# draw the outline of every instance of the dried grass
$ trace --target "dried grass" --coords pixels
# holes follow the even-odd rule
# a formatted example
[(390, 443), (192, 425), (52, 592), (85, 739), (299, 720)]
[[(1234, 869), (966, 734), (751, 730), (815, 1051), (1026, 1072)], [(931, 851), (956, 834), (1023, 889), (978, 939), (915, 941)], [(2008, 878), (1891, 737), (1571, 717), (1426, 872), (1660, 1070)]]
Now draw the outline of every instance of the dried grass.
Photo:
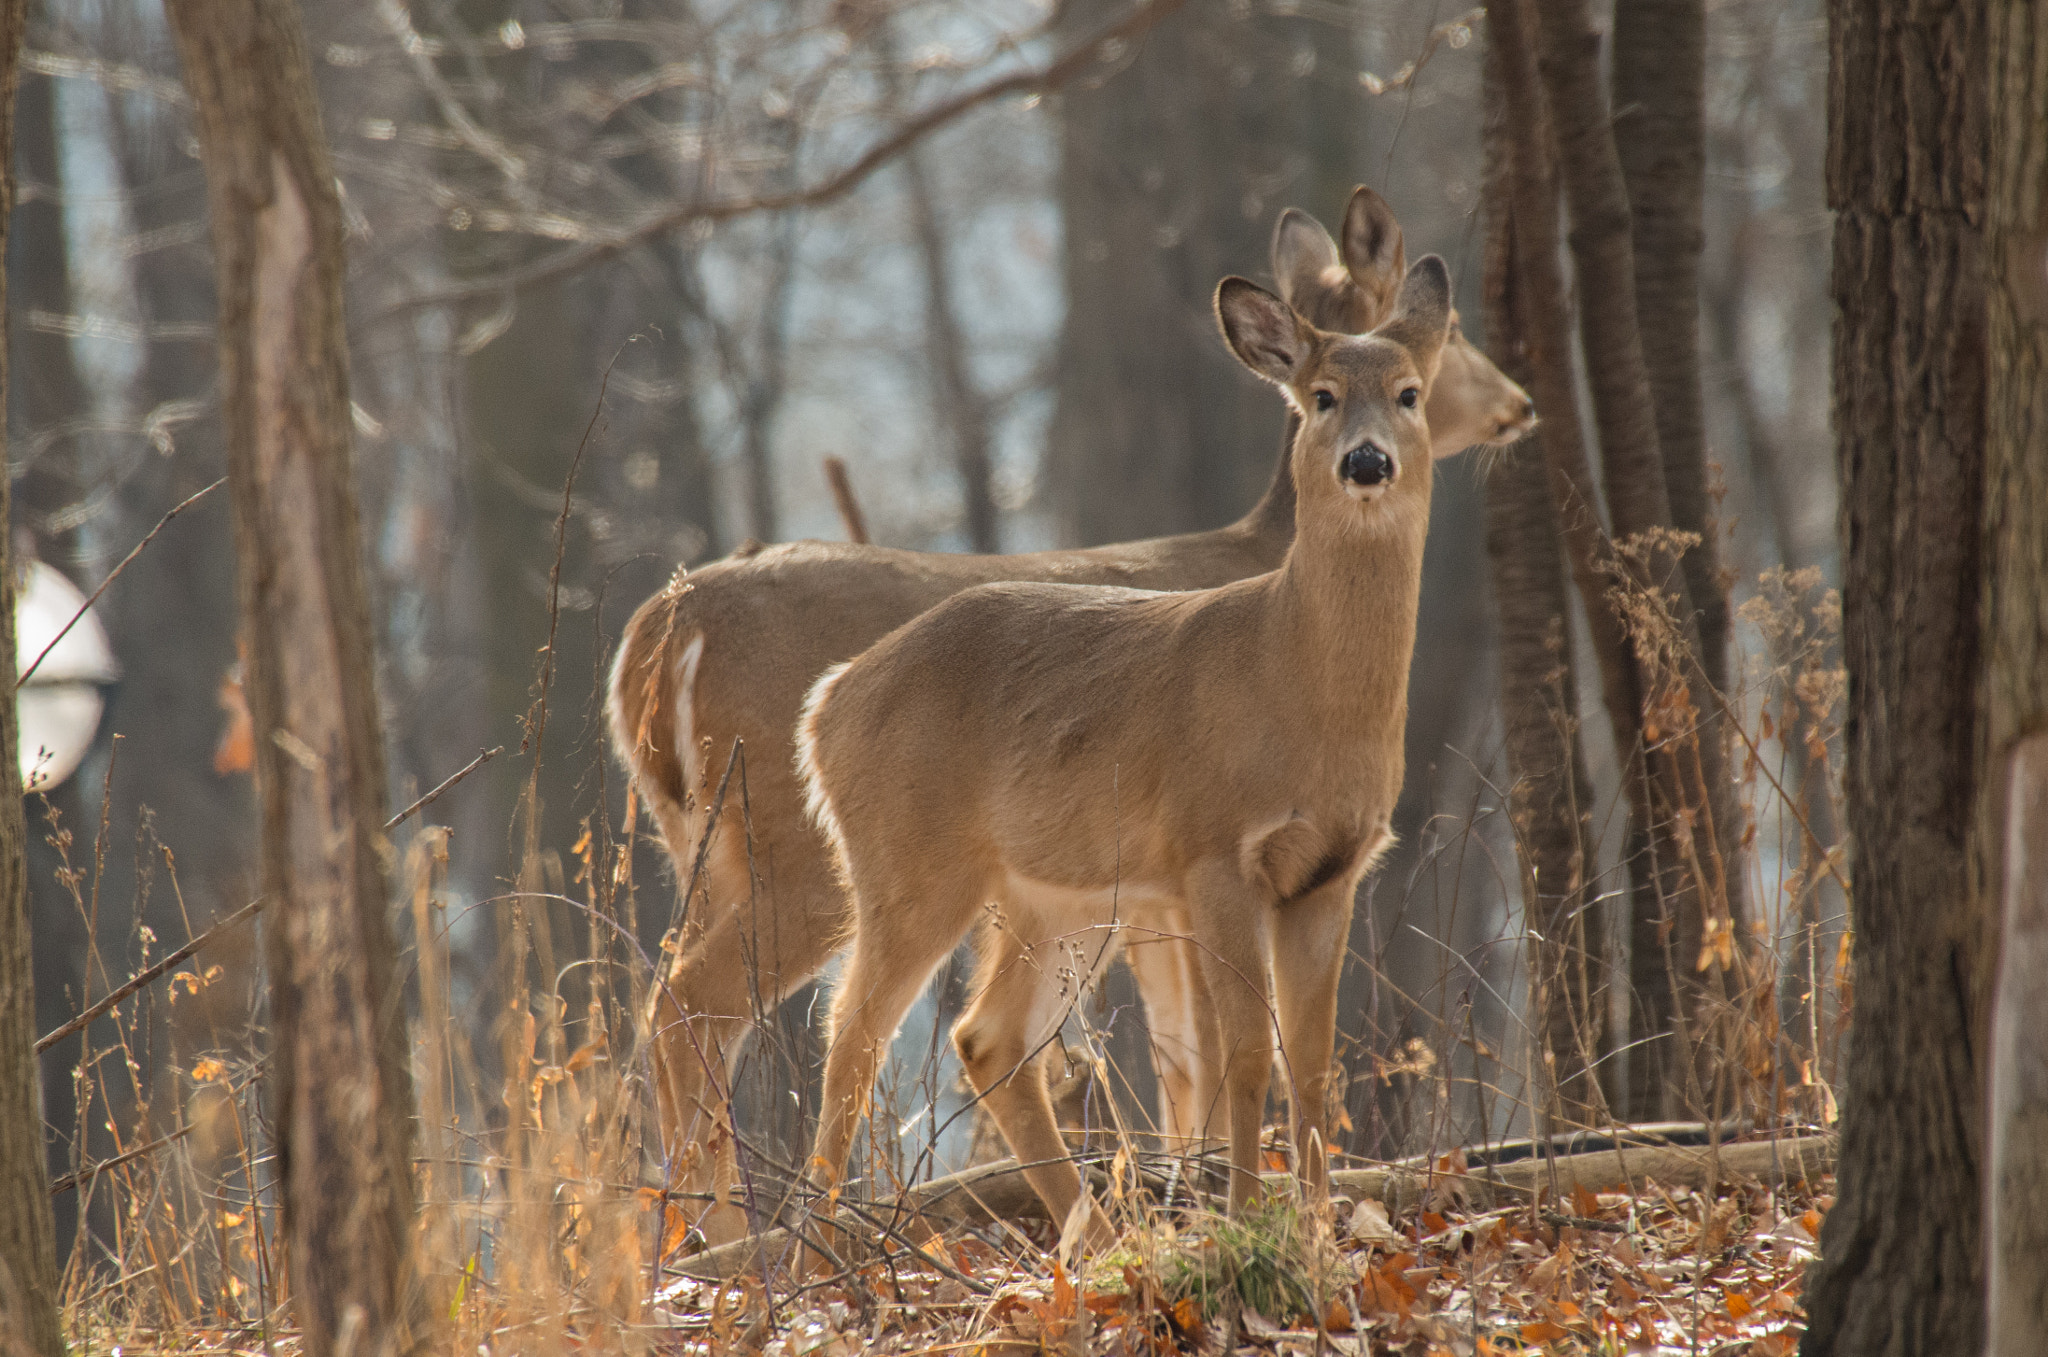
[[(404, 840), (398, 866), (415, 1026), (419, 1218), (412, 1272), (437, 1351), (759, 1351), (782, 1357), (867, 1350), (970, 1351), (1374, 1350), (1424, 1353), (1789, 1351), (1800, 1324), (1796, 1298), (1827, 1191), (1661, 1189), (1480, 1211), (1448, 1196), (1396, 1214), (1342, 1200), (1327, 1218), (1283, 1198), (1238, 1221), (1218, 1217), (1191, 1190), (1202, 1164), (1151, 1149), (1106, 1049), (1114, 1033), (1084, 1032), (1079, 1086), (1088, 1087), (1095, 1189), (1124, 1233), (1118, 1250), (1078, 1267), (1056, 1228), (1025, 1220), (947, 1229), (871, 1211), (861, 1227), (884, 1251), (825, 1280), (780, 1275), (713, 1284), (675, 1276), (698, 1204), (661, 1190), (646, 1085), (646, 999), (657, 962), (637, 947), (632, 829), (617, 837), (601, 804), (563, 859), (527, 839), (512, 892), (480, 903), (502, 944), (489, 986), (473, 993), (459, 978), (447, 831), (424, 825)], [(70, 1338), (79, 1352), (291, 1352), (297, 1344), (263, 1088), (264, 1013), (255, 969), (226, 969), (210, 953), (124, 1000), (85, 1032), (73, 1074), (82, 1126), (72, 1176), (83, 1207), (62, 1287)], [(1755, 936), (1674, 940), (1679, 954), (1722, 972), (1712, 1084), (1698, 1100), (1700, 1119), (1739, 1130), (1827, 1126), (1850, 997), (1837, 771), (1843, 683), (1835, 656), (1839, 607), (1814, 574), (1773, 571), (1740, 611), (1761, 649), (1725, 711), (1736, 717)], [(1521, 912), (1511, 826), (1477, 802), (1436, 822), (1410, 891), (1432, 874), (1486, 878), (1483, 889), (1455, 879), (1450, 902), (1489, 891), (1497, 927), (1471, 945), (1442, 947), (1435, 976), (1389, 977), (1378, 955), (1358, 958), (1390, 1000), (1347, 1028), (1349, 1088), (1339, 1087), (1341, 1149), (1433, 1154), (1552, 1122), (1538, 1045), (1515, 1011), (1531, 987)], [(921, 1067), (881, 1093), (865, 1156), (879, 1195), (934, 1173), (941, 1128), (916, 1118), (948, 1084), (936, 1041)], [(63, 862), (58, 881), (95, 939), (111, 830), (102, 815), (87, 863), (73, 866), (73, 831), (50, 814), (47, 836)], [(767, 1225), (796, 1157), (741, 1122), (750, 1205)], [(153, 889), (181, 900), (172, 857), (142, 826), (139, 921)], [(1696, 738), (1698, 701), (1667, 684), (1659, 691), (1677, 739)], [(1620, 975), (1573, 977), (1582, 1004), (1611, 1004)], [(1653, 654), (1669, 618), (1639, 605), (1631, 629)], [(119, 983), (96, 949), (88, 973), (98, 995)], [(753, 1058), (790, 1074), (796, 1067), (767, 1040)], [(130, 969), (160, 949), (138, 924)], [(114, 1153), (86, 1161), (101, 1129)]]

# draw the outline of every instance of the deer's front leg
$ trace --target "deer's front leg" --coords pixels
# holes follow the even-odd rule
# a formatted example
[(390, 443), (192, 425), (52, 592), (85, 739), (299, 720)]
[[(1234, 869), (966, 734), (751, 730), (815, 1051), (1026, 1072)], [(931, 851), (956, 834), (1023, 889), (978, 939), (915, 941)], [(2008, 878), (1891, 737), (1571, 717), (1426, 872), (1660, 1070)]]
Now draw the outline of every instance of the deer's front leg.
[(1311, 1202), (1327, 1194), (1327, 1113), (1339, 981), (1347, 947), (1357, 876), (1348, 872), (1303, 897), (1280, 905), (1275, 912), (1273, 966), (1283, 1068), (1288, 1081), (1296, 1152), (1296, 1169)]
[(1188, 901), (1205, 979), (1215, 1013), (1221, 1091), (1229, 1134), (1231, 1175), (1230, 1204), (1234, 1214), (1250, 1204), (1260, 1192), (1260, 1136), (1275, 1051), (1273, 1011), (1268, 974), (1272, 910), (1265, 893), (1245, 879), (1234, 862), (1214, 858), (1190, 872)]

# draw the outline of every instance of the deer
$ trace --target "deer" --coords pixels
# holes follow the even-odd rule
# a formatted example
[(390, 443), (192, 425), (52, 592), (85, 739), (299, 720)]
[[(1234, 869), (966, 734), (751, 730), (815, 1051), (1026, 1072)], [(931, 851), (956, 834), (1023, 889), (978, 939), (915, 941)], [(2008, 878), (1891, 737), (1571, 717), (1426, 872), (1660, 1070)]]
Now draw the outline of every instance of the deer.
[[(654, 1080), (664, 1162), (673, 1187), (713, 1199), (695, 1223), (709, 1245), (739, 1237), (746, 1219), (730, 1201), (737, 1172), (725, 1102), (729, 1068), (752, 1028), (755, 997), (771, 1008), (817, 975), (843, 943), (849, 914), (825, 841), (805, 817), (792, 739), (804, 695), (827, 667), (858, 654), (891, 630), (963, 588), (1000, 580), (1052, 580), (1173, 590), (1211, 587), (1275, 569), (1292, 539), (1296, 488), (1284, 445), (1267, 492), (1245, 517), (1222, 529), (1091, 549), (994, 556), (946, 555), (840, 543), (804, 542), (742, 552), (679, 577), (634, 613), (613, 664), (606, 703), (612, 743), (653, 819), (683, 891), (698, 884), (661, 985), (654, 987)], [(1276, 223), (1270, 259), (1282, 297), (1326, 329), (1363, 333), (1385, 318), (1406, 267), (1402, 229), (1380, 194), (1360, 186), (1347, 204), (1339, 246), (1312, 216), (1290, 208)], [(1196, 983), (1187, 955), (1166, 943), (1126, 949), (1148, 1007), (1162, 1094), (1162, 1127), (1170, 1137), (1195, 1133), (1194, 1109), (1210, 1106)], [(1529, 397), (1456, 332), (1447, 343), (1429, 407), (1438, 452), (1515, 441), (1535, 422)], [(724, 826), (710, 833), (716, 793), (736, 743), (743, 748), (747, 824), (733, 805), (719, 810)]]
[[(1280, 388), (1299, 421), (1289, 456), (1296, 493), (1294, 539), (1275, 571), (1215, 588), (1176, 593), (1043, 582), (990, 583), (957, 593), (817, 680), (796, 737), (808, 807), (829, 841), (853, 905), (853, 947), (831, 1001), (831, 1034), (809, 1178), (821, 1193), (837, 1189), (881, 1059), (905, 1012), (960, 940), (974, 933), (979, 960), (973, 998), (951, 1035), (966, 1075), (1055, 1221), (1071, 1219), (1081, 1192), (1035, 1055), (1120, 938), (1189, 926), (1215, 1028), (1228, 1142), (1229, 1208), (1241, 1213), (1261, 1191), (1259, 1137), (1276, 1057), (1288, 1074), (1295, 1171), (1311, 1201), (1328, 1196), (1324, 1136), (1339, 977), (1359, 882), (1392, 841), (1391, 817), (1403, 780), (1403, 738), (1433, 472), (1425, 398), (1439, 368), (1451, 320), (1449, 271), (1433, 254), (1407, 271), (1391, 319), (1366, 336), (1324, 332), (1256, 283), (1226, 278), (1214, 308), (1229, 348), (1251, 372)], [(1088, 1222), (1093, 1244), (1112, 1237), (1099, 1211)]]

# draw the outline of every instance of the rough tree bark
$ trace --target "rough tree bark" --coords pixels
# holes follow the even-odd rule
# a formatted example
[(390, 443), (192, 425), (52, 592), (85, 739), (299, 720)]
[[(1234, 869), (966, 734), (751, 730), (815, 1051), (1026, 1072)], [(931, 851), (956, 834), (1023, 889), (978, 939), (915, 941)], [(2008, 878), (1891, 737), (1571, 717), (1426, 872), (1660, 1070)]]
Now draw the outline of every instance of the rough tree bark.
[[(0, 1201), (8, 1204), (0, 1210), (0, 1348), (12, 1350), (18, 1345), (43, 1357), (61, 1357), (65, 1350), (56, 1303), (56, 1264), (37, 1061), (33, 1048), (36, 1025), (25, 856), (27, 836), (23, 802), (18, 792), (0, 798)], [(0, 2), (0, 253), (4, 253), (7, 220), (14, 204), (13, 113), (27, 14), (26, 0)], [(0, 691), (11, 695), (15, 686), (14, 577), (5, 533), (0, 533)], [(18, 779), (18, 729), (13, 701), (0, 702), (0, 776)], [(0, 476), (0, 528), (8, 523), (10, 478)], [(4, 407), (8, 376), (4, 353), (0, 353), (0, 407)], [(0, 321), (4, 321), (7, 301), (5, 279), (0, 276)]]
[[(1652, 814), (1632, 825), (1631, 844), (1647, 843), (1648, 857), (1632, 852), (1631, 871), (1656, 885), (1651, 908), (1638, 888), (1630, 954), (1631, 991), (1643, 1036), (1678, 1038), (1632, 1045), (1626, 1114), (1632, 1118), (1679, 1114), (1721, 1115), (1717, 1060), (1726, 1041), (1715, 1024), (1714, 1001), (1725, 1004), (1738, 984), (1716, 962), (1702, 974), (1693, 967), (1713, 924), (1725, 924), (1739, 946), (1748, 943), (1740, 870), (1729, 853), (1738, 841), (1736, 805), (1717, 719), (1698, 729), (1696, 767), (1683, 741), (1671, 738), (1689, 716), (1711, 719), (1716, 707), (1689, 671), (1653, 674), (1644, 668), (1638, 722)], [(1585, 0), (1551, 0), (1535, 7), (1540, 70), (1556, 142), (1559, 173), (1571, 217), (1570, 246), (1576, 269), (1579, 323), (1614, 539), (1623, 544), (1674, 527), (1637, 299), (1629, 202), (1598, 68), (1599, 41)], [(1653, 586), (1674, 596), (1677, 647), (1696, 661), (1703, 655), (1694, 602), (1678, 558), (1657, 545), (1633, 571), (1637, 586)]]
[(256, 771), (271, 970), (276, 1120), (294, 1299), (309, 1354), (407, 1352), (416, 1340), (405, 1300), (413, 1200), (408, 1050), (382, 862), (385, 780), (351, 457), (341, 215), (296, 10), (290, 0), (172, 0), (168, 7), (199, 129), (217, 274), (223, 425), (232, 489), (241, 612), (248, 639), (245, 685), (257, 735)]
[[(1058, 179), (1068, 306), (1060, 344), (1047, 476), (1062, 537), (1081, 545), (1220, 526), (1256, 500), (1272, 469), (1264, 454), (1281, 421), (1270, 393), (1241, 378), (1214, 337), (1209, 303), (1218, 278), (1264, 258), (1268, 231), (1297, 153), (1281, 126), (1305, 82), (1277, 77), (1257, 63), (1269, 21), (1219, 0), (1198, 0), (1124, 50), (1090, 83), (1078, 82), (1061, 92), (1062, 159)], [(1120, 0), (1078, 0), (1061, 8), (1063, 30), (1083, 34), (1122, 9)]]
[[(1559, 246), (1560, 193), (1555, 172), (1555, 147), (1538, 71), (1533, 21), (1524, 4), (1511, 0), (1490, 10), (1488, 53), (1501, 88), (1511, 146), (1509, 176), (1515, 215), (1515, 264), (1522, 283), (1519, 293), (1535, 397), (1544, 422), (1541, 439), (1575, 584), (1583, 605), (1629, 811), (1624, 868), (1631, 876), (1629, 915), (1632, 925), (1653, 924), (1661, 911), (1657, 880), (1646, 870), (1648, 826), (1656, 824), (1658, 813), (1645, 770), (1641, 724), (1643, 681), (1637, 657), (1609, 600), (1613, 551), (1600, 517), (1600, 501), (1580, 420), (1573, 360), (1572, 315)], [(1649, 1114), (1658, 1066), (1638, 1047), (1628, 1059), (1629, 1085), (1611, 1105), (1625, 1117)]]
[(1703, 0), (1619, 0), (1615, 7), (1611, 60), (1615, 142), (1629, 204), (1635, 289), (1643, 349), (1673, 527), (1701, 535), (1701, 543), (1681, 558), (1687, 585), (1697, 611), (1701, 668), (1717, 689), (1728, 690), (1728, 603), (1720, 573), (1716, 528), (1707, 479), (1700, 342), (1700, 261), (1703, 248), (1705, 20)]
[(1855, 1024), (1846, 1055), (1838, 1202), (1822, 1228), (1822, 1257), (1808, 1276), (1805, 1355), (1977, 1353), (1982, 1332), (1982, 1012), (1993, 950), (1990, 920), (1972, 885), (1972, 830), (1978, 811), (1979, 694), (1971, 681), (1982, 659), (1986, 385), (1984, 258), (1986, 43), (1983, 1), (1831, 0), (1827, 188), (1834, 217), (1833, 412), (1842, 485), (1844, 658), (1849, 673), (1845, 776), (1853, 863)]
[[(1988, 1355), (2015, 1357), (2038, 1350), (2048, 1326), (2048, 1063), (2038, 1039), (2048, 1012), (2048, 828), (2048, 267), (2048, 122), (2048, 15), (2039, 4), (2002, 0), (1988, 6), (1986, 106), (1988, 149), (1985, 255), (1989, 347), (1984, 564), (1984, 682), (1976, 858), (1985, 912), (2005, 923), (1998, 1010), (2011, 1018), (1992, 1034), (1990, 1152), (1983, 1193), (1990, 1206)], [(2020, 1008), (2008, 1003), (2007, 990), (2033, 1001)]]
[[(1486, 478), (1486, 540), (1498, 627), (1504, 741), (1512, 787), (1510, 810), (1520, 852), (1534, 1024), (1555, 1102), (1547, 1094), (1539, 1114), (1567, 1126), (1600, 1124), (1609, 1103), (1592, 1070), (1608, 1048), (1606, 931), (1586, 889), (1594, 862), (1584, 820), (1593, 803), (1579, 731), (1564, 555), (1558, 510), (1541, 444), (1546, 428), (1503, 457)], [(1521, 272), (1516, 266), (1516, 228), (1503, 68), (1515, 55), (1499, 45), (1494, 34), (1486, 54), (1486, 175), (1488, 212), (1484, 289), (1487, 350), (1525, 389), (1534, 380), (1528, 314)], [(1561, 421), (1563, 436), (1577, 437), (1576, 418)]]

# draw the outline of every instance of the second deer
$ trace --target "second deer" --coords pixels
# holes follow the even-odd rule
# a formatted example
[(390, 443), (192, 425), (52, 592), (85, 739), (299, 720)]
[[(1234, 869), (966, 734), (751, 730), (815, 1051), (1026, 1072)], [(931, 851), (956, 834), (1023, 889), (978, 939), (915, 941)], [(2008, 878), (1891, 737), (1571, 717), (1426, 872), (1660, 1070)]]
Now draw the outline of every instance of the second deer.
[[(738, 1237), (746, 1222), (729, 1200), (737, 1177), (724, 1086), (757, 1001), (771, 1008), (820, 972), (844, 939), (849, 915), (823, 840), (804, 819), (791, 742), (804, 694), (831, 664), (851, 658), (901, 624), (964, 588), (990, 581), (1032, 579), (1172, 589), (1207, 588), (1275, 569), (1293, 537), (1295, 488), (1285, 447), (1266, 496), (1242, 521), (1218, 530), (1090, 549), (1003, 556), (943, 555), (837, 543), (791, 543), (729, 558), (685, 575), (634, 613), (614, 665), (607, 707), (615, 747), (656, 820), (681, 882), (692, 880), (721, 774), (736, 742), (744, 742), (748, 821), (742, 826), (737, 788), (703, 859), (703, 891), (690, 907), (673, 965), (656, 995), (654, 1067), (661, 1135), (672, 1186), (714, 1199), (697, 1221), (711, 1244)], [(1406, 268), (1402, 230), (1383, 198), (1363, 186), (1351, 196), (1338, 243), (1310, 216), (1290, 209), (1276, 225), (1271, 260), (1283, 297), (1325, 330), (1363, 333), (1386, 318)], [(1208, 1109), (1212, 1070), (1200, 1055), (1199, 991), (1184, 948), (1164, 942), (1127, 951), (1146, 1003), (1162, 1089), (1161, 1128), (1178, 1137), (1197, 1132)], [(1454, 453), (1473, 443), (1513, 442), (1534, 422), (1527, 395), (1454, 331), (1427, 405), (1437, 453)]]
[(959, 593), (819, 681), (808, 702), (798, 745), (814, 815), (831, 840), (854, 902), (854, 947), (836, 992), (812, 1176), (821, 1188), (837, 1185), (887, 1043), (940, 962), (979, 923), (977, 994), (953, 1031), (964, 1070), (1056, 1221), (1069, 1218), (1081, 1184), (1058, 1131), (1037, 1052), (1120, 941), (1189, 927), (1214, 1024), (1235, 1211), (1257, 1193), (1262, 1115), (1277, 1056), (1289, 1079), (1297, 1173), (1316, 1192), (1328, 1185), (1323, 1146), (1339, 978), (1358, 882), (1391, 841), (1390, 819), (1403, 781), (1403, 737), (1433, 471), (1424, 404), (1451, 326), (1449, 274), (1432, 255), (1406, 273), (1392, 320), (1365, 337), (1323, 332), (1250, 281), (1225, 279), (1215, 305), (1229, 347), (1250, 370), (1280, 387), (1301, 420), (1290, 454), (1296, 494), (1294, 541), (1277, 571), (1216, 589), (1177, 594), (1058, 584), (990, 584)]

